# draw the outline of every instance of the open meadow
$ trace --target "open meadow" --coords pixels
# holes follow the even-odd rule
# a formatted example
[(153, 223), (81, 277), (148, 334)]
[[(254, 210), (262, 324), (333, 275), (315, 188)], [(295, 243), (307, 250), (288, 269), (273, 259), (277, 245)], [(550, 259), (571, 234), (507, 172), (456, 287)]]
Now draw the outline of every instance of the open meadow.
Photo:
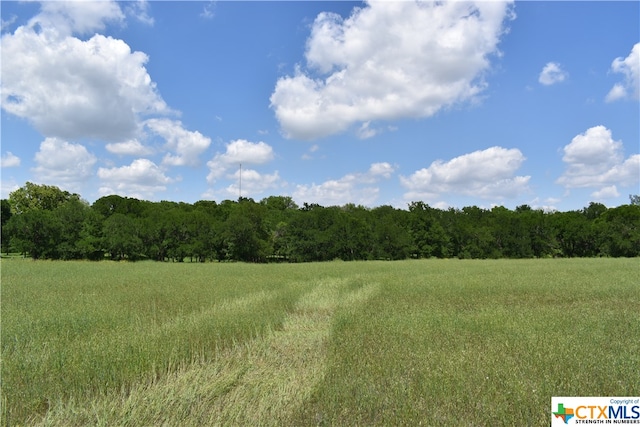
[(432, 260), (384, 262), (335, 262), (302, 264), (182, 263), (1, 260), (2, 425), (82, 426), (333, 425), (549, 425), (551, 396), (640, 396), (640, 265), (637, 259), (602, 259), (486, 260)]

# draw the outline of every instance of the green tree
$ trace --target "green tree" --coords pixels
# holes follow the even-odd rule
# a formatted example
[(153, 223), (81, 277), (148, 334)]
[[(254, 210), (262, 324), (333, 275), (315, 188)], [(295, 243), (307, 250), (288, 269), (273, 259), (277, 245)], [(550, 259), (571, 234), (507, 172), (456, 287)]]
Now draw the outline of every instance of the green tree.
[(115, 213), (105, 220), (103, 225), (104, 245), (105, 251), (110, 254), (111, 258), (118, 260), (125, 259), (134, 260), (138, 259), (142, 249), (142, 241), (138, 234), (138, 227), (134, 219), (120, 213)]
[(333, 251), (333, 247), (328, 230), (334, 222), (334, 218), (337, 212), (335, 209), (325, 208), (317, 204), (309, 204), (305, 203), (303, 206), (291, 220), (287, 228), (287, 245), (290, 250), (289, 257), (292, 261), (300, 262), (319, 261), (324, 261), (333, 259), (337, 256)]
[(566, 257), (579, 257), (594, 256), (596, 253), (596, 235), (591, 223), (587, 218), (582, 211), (569, 211), (567, 212), (556, 212), (551, 217), (551, 222), (553, 226), (556, 240), (561, 254)]
[(95, 261), (104, 259), (105, 250), (104, 250), (103, 227), (103, 217), (91, 208), (85, 214), (76, 245), (82, 256), (84, 258)]
[[(423, 202), (413, 202), (409, 205), (410, 219), (410, 231), (415, 247), (417, 256), (421, 258), (437, 257), (444, 258), (451, 256), (451, 251), (452, 241), (451, 237), (442, 224), (442, 212), (429, 206)], [(463, 246), (467, 244), (459, 243)]]
[(330, 245), (329, 250), (332, 258), (338, 258), (344, 261), (369, 259), (373, 257), (373, 234), (370, 226), (369, 213), (367, 209), (361, 206), (350, 205), (346, 205), (341, 208), (332, 208), (335, 212), (332, 223), (326, 231)]
[(591, 202), (588, 207), (584, 208), (582, 212), (588, 220), (592, 221), (598, 218), (606, 212), (608, 208), (604, 204), (600, 203)]
[(63, 259), (80, 259), (84, 257), (83, 248), (79, 244), (84, 224), (91, 210), (88, 204), (76, 198), (67, 201), (57, 207), (53, 212), (60, 224), (61, 228), (61, 234), (56, 251), (59, 257)]
[(150, 202), (144, 202), (134, 198), (124, 197), (117, 195), (108, 195), (96, 200), (91, 207), (105, 218), (107, 218), (113, 214), (118, 213), (133, 217), (140, 217), (143, 213), (146, 205), (150, 204)]
[(640, 256), (640, 205), (624, 205), (609, 209), (598, 219), (597, 225), (600, 236), (600, 249), (602, 254), (617, 257), (635, 257)]
[(53, 258), (58, 258), (58, 246), (61, 241), (63, 227), (58, 216), (53, 211), (35, 208), (11, 217), (5, 226), (11, 236), (11, 245), (19, 252), (23, 254), (28, 254), (32, 259)]
[(8, 199), (2, 199), (0, 203), (1, 203), (0, 219), (1, 225), (0, 235), (1, 241), (1, 250), (8, 253), (10, 249), (10, 235), (9, 230), (5, 228), (5, 225), (12, 216), (11, 207)]
[(411, 236), (408, 230), (408, 212), (396, 209), (389, 205), (377, 207), (372, 210), (374, 247), (374, 257), (380, 259), (389, 259), (394, 260), (405, 259), (411, 256), (414, 251)]
[(271, 254), (269, 243), (269, 234), (264, 225), (265, 207), (260, 205), (249, 199), (242, 199), (231, 212), (224, 223), (222, 233), (227, 258), (232, 260), (254, 262), (264, 262), (267, 256)]
[(24, 186), (14, 191), (9, 194), (9, 203), (14, 214), (21, 214), (35, 209), (48, 210), (53, 210), (62, 204), (72, 199), (81, 200), (78, 194), (73, 194), (62, 190), (55, 186), (33, 184), (28, 181)]
[(503, 206), (495, 207), (490, 211), (493, 218), (493, 227), (495, 231), (496, 241), (502, 255), (509, 258), (528, 258), (533, 256), (531, 237), (531, 231), (528, 227), (526, 218), (530, 216), (532, 209), (527, 205), (518, 206), (515, 211), (511, 211)]

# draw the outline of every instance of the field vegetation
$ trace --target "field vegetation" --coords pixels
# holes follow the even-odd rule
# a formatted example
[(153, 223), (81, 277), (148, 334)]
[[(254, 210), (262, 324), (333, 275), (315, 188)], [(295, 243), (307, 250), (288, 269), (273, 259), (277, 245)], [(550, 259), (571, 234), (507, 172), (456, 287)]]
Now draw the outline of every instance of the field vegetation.
[(1, 260), (2, 425), (80, 426), (211, 425), (549, 425), (551, 396), (640, 395), (640, 291), (637, 258), (502, 260), (425, 260), (309, 263), (301, 264), (187, 263)]
[(166, 201), (153, 202), (114, 195), (102, 197), (89, 206), (78, 194), (71, 194), (56, 187), (27, 183), (1, 201), (2, 251), (24, 254), (34, 259), (149, 260), (182, 262), (186, 261), (303, 262), (341, 260), (396, 260), (422, 258), (449, 258), (470, 259), (578, 257), (640, 257), (640, 197), (631, 195), (630, 204), (609, 208), (598, 202), (579, 210), (564, 212), (549, 212), (523, 205), (510, 210), (502, 206), (486, 209), (475, 206), (444, 209), (434, 208), (421, 201), (409, 203), (406, 210), (385, 206), (370, 208), (351, 204), (325, 207), (306, 203), (300, 208), (289, 196), (269, 196), (258, 202), (248, 198), (218, 202), (202, 200), (192, 204)]

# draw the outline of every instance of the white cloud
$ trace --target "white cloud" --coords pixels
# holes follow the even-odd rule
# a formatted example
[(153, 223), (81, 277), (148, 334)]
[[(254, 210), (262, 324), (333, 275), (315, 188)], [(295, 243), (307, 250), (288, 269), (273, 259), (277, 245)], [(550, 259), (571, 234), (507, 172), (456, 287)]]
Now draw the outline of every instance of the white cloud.
[(8, 199), (10, 193), (16, 190), (20, 187), (13, 177), (8, 178), (4, 177), (0, 181), (0, 198), (4, 199)]
[(132, 3), (128, 3), (127, 7), (125, 9), (128, 15), (132, 16), (137, 20), (142, 23), (149, 26), (154, 26), (154, 18), (149, 15), (149, 2), (146, 0), (137, 0)]
[(207, 162), (210, 172), (206, 179), (210, 183), (214, 183), (217, 179), (225, 174), (231, 168), (239, 168), (239, 164), (264, 164), (270, 161), (275, 157), (271, 146), (261, 141), (256, 143), (241, 139), (229, 142), (226, 146), (226, 151), (223, 153), (216, 153), (213, 159)]
[(351, 203), (371, 206), (377, 200), (379, 193), (379, 189), (375, 187), (356, 188), (353, 182), (343, 179), (337, 180), (330, 180), (318, 185), (314, 184), (308, 185), (298, 185), (293, 194), (294, 199), (303, 203), (316, 203), (326, 206), (339, 206)]
[(169, 109), (160, 96), (145, 67), (148, 57), (143, 52), (133, 52), (124, 41), (97, 34), (84, 41), (70, 35), (69, 31), (88, 32), (103, 28), (106, 21), (122, 19), (122, 13), (115, 2), (43, 2), (43, 12), (32, 20), (30, 25), (18, 27), (14, 34), (2, 34), (2, 77), (1, 98), (2, 108), (7, 112), (28, 120), (38, 131), (47, 136), (65, 139), (94, 138), (110, 141), (121, 141), (134, 138), (140, 129), (139, 118), (144, 115), (170, 113)]
[(121, 155), (142, 156), (150, 154), (154, 151), (149, 147), (144, 146), (141, 142), (136, 139), (132, 139), (124, 142), (114, 143), (108, 143), (105, 148), (111, 153)]
[(337, 180), (328, 180), (321, 184), (301, 185), (297, 185), (292, 197), (301, 203), (318, 203), (322, 205), (343, 205), (349, 203), (361, 204), (370, 206), (374, 204), (378, 197), (379, 193), (379, 188), (372, 186), (382, 178), (388, 179), (395, 170), (393, 166), (385, 162), (383, 163), (374, 163), (366, 173), (354, 173), (348, 174)]
[(375, 163), (370, 166), (369, 173), (370, 177), (376, 177), (380, 176), (388, 179), (395, 170), (396, 168), (389, 163), (385, 162)]
[[(283, 187), (287, 184), (280, 178), (278, 171), (276, 171), (272, 174), (262, 174), (255, 170), (251, 169), (242, 169), (241, 185), (242, 197), (254, 197), (267, 191)], [(240, 193), (240, 170), (234, 171), (236, 172), (226, 177), (234, 181), (225, 190), (227, 195), (232, 196), (238, 196)]]
[(592, 195), (590, 196), (597, 200), (605, 199), (610, 198), (615, 198), (620, 196), (619, 191), (618, 193), (617, 188), (614, 184), (610, 186), (604, 187), (590, 194)]
[(568, 77), (568, 73), (562, 69), (560, 64), (553, 62), (548, 62), (544, 67), (539, 76), (539, 82), (544, 85), (552, 85), (564, 81)]
[(0, 166), (3, 168), (15, 167), (20, 166), (21, 161), (19, 157), (15, 156), (13, 153), (8, 151), (4, 156), (3, 154), (0, 160)]
[(12, 15), (8, 20), (0, 19), (0, 31), (4, 32), (6, 30), (4, 29), (8, 29), (17, 19), (17, 17), (16, 15)]
[(511, 149), (495, 146), (481, 151), (477, 151), (454, 158), (446, 162), (439, 160), (435, 161), (427, 168), (420, 169), (408, 177), (400, 177), (401, 183), (408, 191), (405, 195), (406, 199), (412, 200), (421, 199), (435, 199), (445, 193), (453, 193), (489, 199), (496, 199), (513, 198), (524, 192), (528, 191), (528, 183), (531, 176), (513, 176), (526, 158), (518, 149)]
[(624, 75), (624, 82), (615, 84), (607, 95), (605, 99), (608, 103), (622, 98), (630, 97), (637, 100), (640, 99), (640, 43), (636, 43), (633, 47), (630, 54), (626, 58), (618, 57), (612, 62), (611, 71), (615, 73), (619, 73)]
[(88, 1), (45, 1), (41, 3), (41, 12), (30, 21), (29, 26), (38, 26), (46, 31), (48, 29), (52, 29), (65, 35), (69, 35), (73, 33), (84, 34), (88, 34), (100, 30), (104, 30), (107, 22), (124, 22), (124, 16), (117, 2), (112, 0), (102, 1)]
[(361, 125), (357, 132), (357, 135), (359, 139), (367, 139), (372, 137), (379, 133), (379, 130), (377, 129), (370, 128), (370, 121), (366, 121)]
[(160, 167), (148, 159), (136, 159), (128, 166), (109, 168), (98, 168), (98, 177), (102, 180), (102, 185), (98, 192), (102, 196), (111, 194), (115, 194), (143, 199), (153, 199), (154, 193), (166, 191), (166, 185), (174, 181), (174, 180), (166, 176)]
[(217, 2), (215, 1), (208, 1), (204, 6), (203, 10), (199, 16), (205, 19), (213, 19), (215, 16), (215, 11)]
[(615, 185), (628, 186), (637, 183), (640, 179), (640, 155), (636, 154), (624, 159), (622, 142), (613, 140), (611, 131), (603, 126), (595, 126), (573, 138), (570, 144), (565, 146), (563, 160), (568, 165), (563, 175), (558, 178), (556, 182), (568, 188), (578, 188), (593, 187), (602, 189), (607, 186)]
[[(432, 3), (408, 1), (386, 2), (367, 2), (364, 7), (355, 9), (349, 18), (344, 20), (335, 13), (320, 13), (315, 20), (307, 43), (305, 56), (308, 70), (297, 67), (295, 75), (279, 78), (270, 100), (285, 137), (308, 140), (346, 131), (352, 124), (411, 117), (429, 117), (443, 108), (472, 99), (486, 87), (481, 75), (490, 68), (489, 55), (498, 54), (497, 46), (504, 31), (503, 22), (511, 10), (507, 2), (437, 2)], [(360, 131), (363, 136), (370, 136), (367, 125)]]
[(230, 164), (239, 163), (262, 164), (266, 163), (272, 160), (274, 156), (272, 147), (264, 142), (260, 141), (256, 143), (241, 139), (237, 139), (227, 144), (226, 153), (220, 156), (224, 162)]
[(618, 83), (614, 85), (605, 98), (606, 103), (607, 102), (612, 102), (621, 99), (625, 98), (627, 96), (627, 92), (625, 88), (622, 84)]
[(196, 131), (189, 131), (184, 129), (181, 122), (167, 119), (149, 119), (144, 124), (153, 132), (166, 140), (165, 148), (173, 151), (177, 154), (166, 154), (162, 163), (167, 165), (176, 166), (183, 166), (185, 165), (194, 166), (198, 165), (198, 156), (208, 148), (211, 143), (211, 139)]
[(534, 198), (529, 204), (533, 209), (541, 209), (546, 212), (554, 212), (558, 210), (557, 205), (561, 200), (561, 199), (550, 197), (545, 199), (541, 201), (538, 197)]
[(87, 151), (85, 147), (79, 144), (72, 143), (56, 138), (46, 138), (40, 145), (39, 151), (35, 153), (34, 159), (37, 165), (33, 170), (38, 180), (51, 185), (55, 185), (72, 190), (78, 190), (86, 180), (92, 176), (93, 172), (93, 166), (97, 160), (95, 156)]
[(312, 155), (312, 153), (314, 153), (320, 149), (319, 145), (315, 144), (314, 144), (309, 148), (308, 153), (305, 153), (300, 157), (304, 160), (310, 160), (314, 158)]

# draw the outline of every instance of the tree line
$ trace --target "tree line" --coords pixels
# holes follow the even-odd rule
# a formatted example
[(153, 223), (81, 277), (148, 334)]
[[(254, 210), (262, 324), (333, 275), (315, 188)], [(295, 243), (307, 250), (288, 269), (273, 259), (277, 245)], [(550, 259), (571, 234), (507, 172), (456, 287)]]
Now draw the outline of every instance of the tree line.
[(115, 195), (105, 196), (90, 204), (82, 200), (80, 196), (55, 187), (28, 183), (9, 194), (9, 198), (1, 200), (2, 251), (17, 253), (36, 259), (56, 259), (185, 261), (306, 262), (310, 261), (427, 258), (523, 258), (546, 257), (640, 257), (640, 197), (631, 195), (629, 204), (611, 208), (593, 202), (581, 210), (562, 212), (547, 212), (524, 205), (511, 210), (501, 206), (488, 209), (472, 206), (459, 209), (436, 209), (420, 201), (410, 203), (407, 210), (386, 206), (369, 208), (352, 204), (325, 207), (315, 204), (296, 205), (290, 196), (269, 196), (257, 202), (247, 197), (234, 201), (199, 201), (193, 204), (167, 201), (153, 202)]

